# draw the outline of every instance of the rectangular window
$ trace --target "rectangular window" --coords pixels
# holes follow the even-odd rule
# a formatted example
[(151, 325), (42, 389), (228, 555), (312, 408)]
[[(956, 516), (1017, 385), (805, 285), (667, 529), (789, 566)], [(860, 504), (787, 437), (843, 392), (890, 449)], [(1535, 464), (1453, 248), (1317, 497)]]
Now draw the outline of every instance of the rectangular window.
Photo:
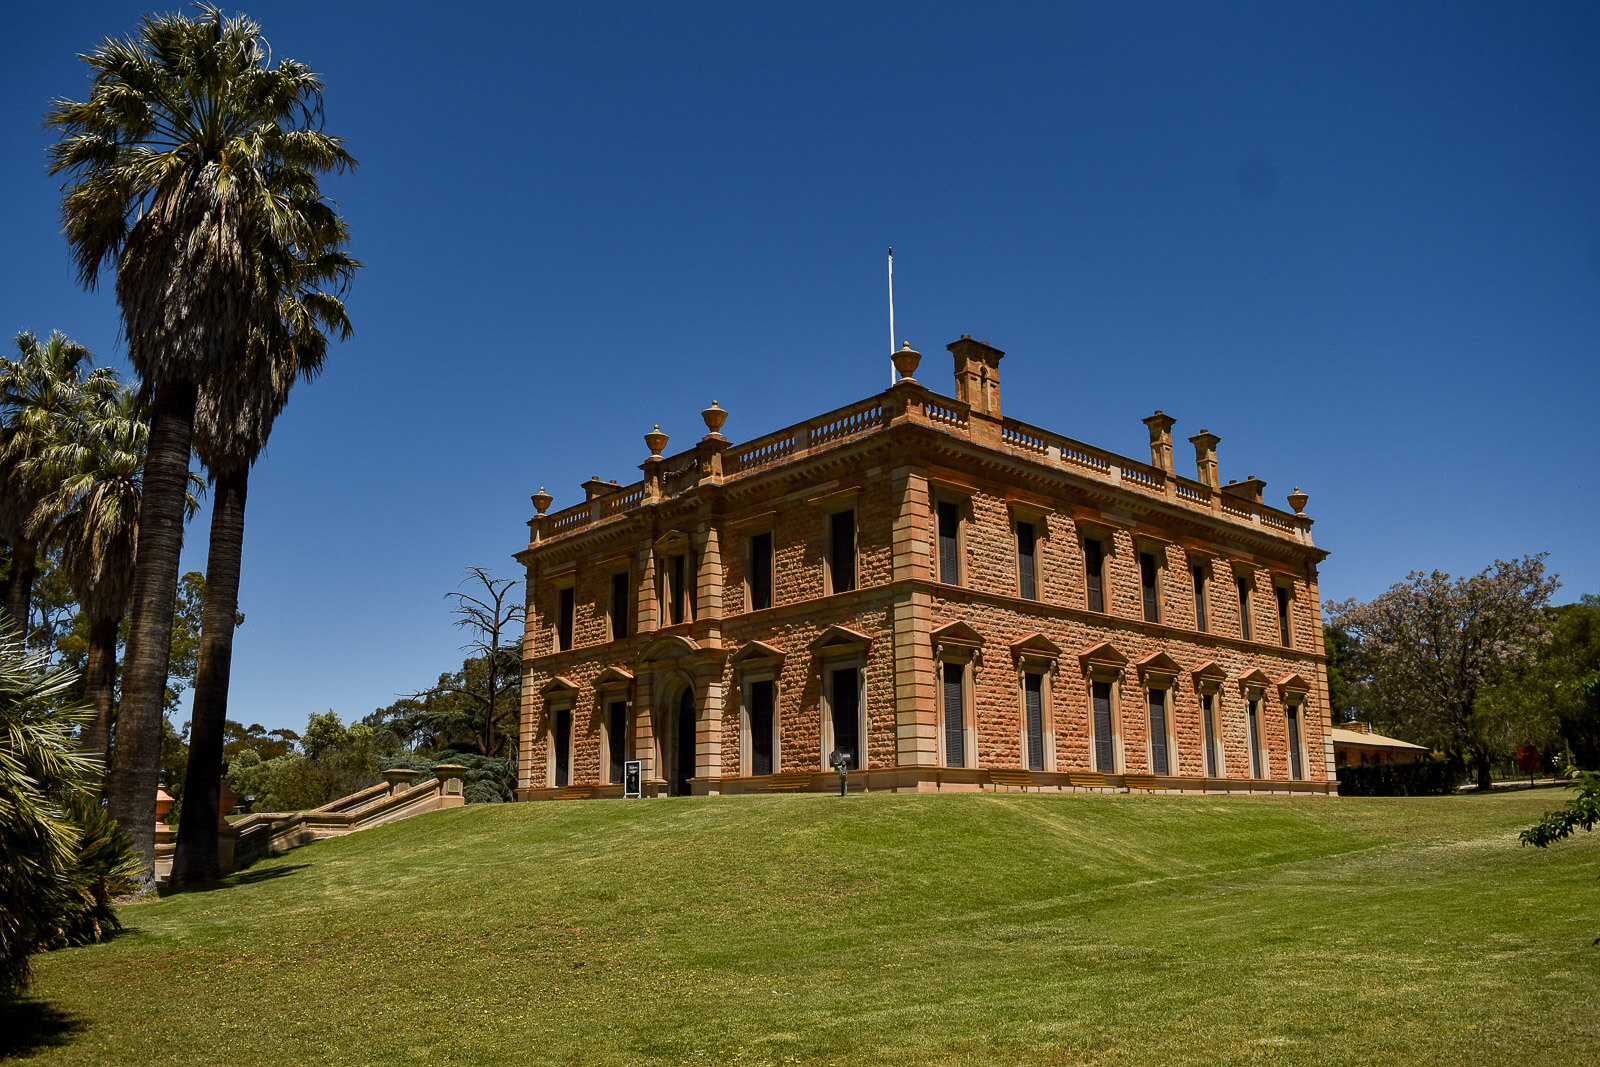
[(751, 683), (749, 687), (750, 701), (748, 711), (750, 730), (750, 774), (755, 775), (769, 775), (775, 771), (773, 718), (775, 701), (775, 682), (770, 679)]
[(1042, 695), (1043, 675), (1029, 672), (1024, 675), (1025, 723), (1027, 746), (1027, 769), (1041, 771), (1045, 770)]
[(1250, 749), (1250, 760), (1252, 777), (1258, 779), (1264, 778), (1260, 740), (1259, 723), (1259, 701), (1255, 699), (1250, 699), (1247, 704), (1248, 741)]
[(1200, 632), (1206, 632), (1208, 628), (1206, 605), (1207, 590), (1205, 569), (1201, 566), (1194, 566), (1192, 570), (1194, 590), (1194, 600), (1196, 624), (1196, 629)]
[(1016, 527), (1016, 540), (1020, 597), (1031, 600), (1038, 599), (1037, 586), (1036, 544), (1034, 524), (1027, 522), (1017, 522)]
[(1299, 780), (1303, 777), (1300, 748), (1300, 737), (1299, 710), (1298, 706), (1289, 705), (1286, 712), (1287, 718), (1290, 773), (1292, 779)]
[(856, 512), (852, 509), (834, 514), (830, 517), (830, 551), (829, 558), (832, 593), (847, 592), (856, 589)]
[(1213, 778), (1220, 777), (1217, 756), (1217, 733), (1214, 712), (1214, 696), (1210, 694), (1202, 694), (1201, 702), (1204, 735), (1206, 776)]
[(1095, 770), (1104, 773), (1115, 773), (1115, 753), (1112, 729), (1111, 686), (1108, 682), (1092, 682), (1093, 725), (1094, 735)]
[(859, 723), (859, 669), (852, 667), (832, 670), (831, 703), (831, 717), (834, 750), (844, 752), (849, 759), (849, 769), (859, 769), (861, 765), (861, 753)]
[(1104, 557), (1102, 542), (1094, 538), (1086, 538), (1083, 543), (1085, 563), (1086, 591), (1087, 610), (1104, 613), (1105, 608)]
[(1169, 760), (1167, 726), (1166, 699), (1166, 690), (1154, 689), (1148, 691), (1148, 700), (1150, 731), (1149, 743), (1150, 747), (1150, 763), (1151, 773), (1158, 775), (1167, 775), (1169, 771)]
[(558, 593), (557, 634), (558, 651), (567, 651), (573, 647), (575, 616), (575, 589), (571, 586), (561, 588)]
[(946, 662), (942, 664), (943, 676), (943, 731), (945, 751), (945, 766), (950, 767), (964, 767), (964, 704), (963, 697), (965, 668), (963, 664)]
[(1251, 600), (1251, 592), (1250, 579), (1243, 577), (1235, 577), (1238, 599), (1241, 633), (1241, 637), (1247, 641), (1252, 639)]
[(749, 610), (759, 610), (773, 607), (773, 534), (769, 531), (750, 536), (748, 546), (748, 578), (750, 593)]
[(1160, 622), (1159, 567), (1155, 554), (1147, 552), (1139, 552), (1144, 621)]
[(946, 584), (959, 585), (959, 531), (960, 521), (959, 506), (953, 502), (941, 501), (937, 503), (938, 551), (939, 582)]
[(1292, 647), (1291, 620), (1290, 610), (1291, 602), (1289, 589), (1281, 585), (1274, 586), (1276, 596), (1281, 643), (1286, 647)]
[(554, 764), (554, 785), (561, 788), (570, 784), (570, 756), (572, 721), (572, 713), (570, 709), (563, 708), (554, 713)]
[(608, 706), (607, 736), (608, 748), (608, 782), (614, 784), (622, 783), (627, 750), (627, 705), (625, 701), (613, 701)]
[(612, 575), (611, 590), (611, 640), (619, 640), (627, 637), (630, 629), (629, 621), (632, 605), (628, 572), (620, 572)]

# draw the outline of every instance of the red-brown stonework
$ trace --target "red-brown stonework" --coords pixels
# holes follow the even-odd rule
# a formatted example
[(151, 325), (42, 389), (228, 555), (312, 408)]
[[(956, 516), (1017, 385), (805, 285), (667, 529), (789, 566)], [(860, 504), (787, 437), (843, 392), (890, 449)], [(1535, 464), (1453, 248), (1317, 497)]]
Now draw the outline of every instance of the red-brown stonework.
[[(1125, 458), (1000, 415), (999, 350), (966, 338), (955, 343), (958, 400), (906, 379), (880, 395), (738, 446), (714, 431), (678, 454), (649, 456), (635, 485), (588, 482), (583, 503), (531, 519), (532, 541), (518, 557), (527, 569), (519, 796), (620, 795), (611, 765), (610, 705), (626, 703), (622, 756), (642, 761), (646, 793), (727, 793), (773, 788), (837, 788), (827, 756), (846, 743), (831, 725), (851, 698), (834, 692), (856, 668), (861, 765), (850, 770), (855, 789), (1134, 788), (1197, 791), (1330, 792), (1333, 773), (1316, 567), (1326, 554), (1311, 543), (1310, 518), (1262, 504), (1259, 479), (1221, 485), (1213, 481), (1214, 436), (1196, 434), (1198, 479), (1173, 474), (1170, 416), (1148, 418), (1153, 463)], [(749, 722), (752, 686), (773, 682), (772, 773), (755, 773), (759, 732)], [(771, 607), (752, 607), (752, 538), (771, 536)], [(1092, 685), (1110, 684), (1112, 763), (1097, 765)], [(953, 504), (958, 517), (956, 581), (941, 581), (939, 506)], [(854, 588), (839, 588), (850, 563), (836, 560), (832, 515), (855, 514)], [(1103, 544), (1105, 611), (1090, 611), (1084, 539)], [(1167, 772), (1154, 774), (1149, 693), (1164, 692)], [(1017, 522), (1033, 526), (1036, 598), (1023, 598)], [(1032, 754), (1025, 692), (1028, 673), (1040, 675), (1042, 746)], [(1217, 767), (1208, 773), (1202, 694), (1212, 694)], [(613, 616), (614, 575), (629, 576), (624, 636)], [(572, 647), (560, 650), (562, 589), (573, 589)], [(1261, 774), (1253, 769), (1246, 707), (1256, 700)], [(1154, 560), (1154, 617), (1148, 619), (1141, 553)], [(1251, 638), (1242, 637), (1237, 579), (1250, 590)], [(1205, 572), (1205, 631), (1198, 626), (1194, 568)], [(1288, 709), (1298, 708), (1299, 758), (1292, 761)], [(1287, 592), (1290, 642), (1283, 643), (1277, 589)], [(566, 752), (556, 752), (557, 721), (570, 725)], [(960, 695), (959, 718), (946, 721), (947, 693)]]

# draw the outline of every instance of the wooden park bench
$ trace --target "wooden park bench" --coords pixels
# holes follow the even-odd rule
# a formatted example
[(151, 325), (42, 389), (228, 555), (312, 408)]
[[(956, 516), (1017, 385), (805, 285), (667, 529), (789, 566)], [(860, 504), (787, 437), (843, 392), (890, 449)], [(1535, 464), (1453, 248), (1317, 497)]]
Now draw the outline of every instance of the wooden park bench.
[(592, 798), (595, 790), (593, 786), (585, 785), (571, 785), (562, 788), (556, 795), (557, 800), (569, 800), (588, 799)]
[(1098, 772), (1090, 772), (1068, 771), (1067, 778), (1070, 785), (1077, 788), (1106, 788), (1106, 783), (1104, 775)]
[(1148, 774), (1125, 774), (1123, 777), (1125, 786), (1131, 789), (1155, 790), (1162, 788), (1156, 776)]
[(781, 772), (768, 775), (768, 780), (759, 787), (759, 791), (782, 792), (804, 791), (809, 788), (813, 777), (812, 772)]
[(1028, 788), (1034, 784), (1030, 773), (1025, 770), (1014, 770), (996, 769), (989, 772), (991, 782), (997, 791), (1003, 787), (1008, 790), (1014, 787), (1019, 788), (1026, 792)]

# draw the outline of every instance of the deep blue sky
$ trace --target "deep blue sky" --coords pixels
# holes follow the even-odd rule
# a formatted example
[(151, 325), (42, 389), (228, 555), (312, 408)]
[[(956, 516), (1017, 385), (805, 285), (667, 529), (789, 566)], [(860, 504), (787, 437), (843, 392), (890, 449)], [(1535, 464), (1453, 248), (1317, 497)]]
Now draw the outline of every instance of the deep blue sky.
[[(1566, 601), (1599, 589), (1596, 405), (1600, 381), (1600, 7), (1579, 4), (1289, 5), (528, 5), (349, 4), (257, 3), (273, 49), (325, 74), (328, 130), (346, 137), (362, 169), (325, 185), (347, 215), (365, 269), (349, 301), (358, 336), (333, 350), (325, 375), (294, 395), (252, 480), (231, 717), (294, 727), (329, 706), (350, 721), (461, 661), (444, 596), (472, 563), (515, 578), (533, 491), (545, 484), (563, 508), (590, 474), (632, 482), (654, 422), (683, 447), (704, 432), (697, 412), (715, 398), (732, 413), (725, 432), (739, 442), (883, 389), (887, 383), (884, 249), (896, 246), (897, 332), (927, 355), (919, 380), (952, 391), (946, 344), (966, 332), (1001, 347), (1005, 412), (1130, 456), (1148, 455), (1142, 417), (1158, 407), (1179, 417), (1180, 470), (1192, 464), (1183, 438), (1205, 426), (1220, 435), (1223, 479), (1260, 475), (1274, 504), (1298, 483), (1310, 494), (1327, 598), (1371, 597), (1416, 568), (1472, 573), (1498, 558), (1548, 550)], [(86, 92), (79, 52), (134, 27), (141, 3), (79, 2), (8, 10), (0, 74), (0, 329), (68, 332), (113, 365), (122, 359), (113, 294), (78, 290), (59, 233), (57, 184), (45, 175), (42, 117), (50, 97)], [(205, 515), (191, 531), (187, 565), (203, 570)]]

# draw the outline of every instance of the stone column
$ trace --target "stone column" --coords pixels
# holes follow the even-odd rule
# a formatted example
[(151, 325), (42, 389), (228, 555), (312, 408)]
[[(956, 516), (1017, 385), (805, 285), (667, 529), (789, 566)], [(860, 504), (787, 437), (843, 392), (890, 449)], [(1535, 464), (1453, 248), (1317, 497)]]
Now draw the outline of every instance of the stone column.
[(439, 764), (432, 769), (440, 784), (440, 792), (437, 808), (448, 808), (462, 806), (466, 803), (463, 794), (463, 779), (466, 769), (463, 765)]
[[(892, 650), (895, 683), (896, 759), (898, 766), (937, 766), (937, 734), (934, 669), (929, 638), (932, 614), (931, 601), (927, 593), (904, 587), (896, 593), (892, 609)], [(892, 531), (892, 577), (897, 583), (929, 579), (932, 552), (928, 538), (931, 505), (927, 480), (921, 472), (909, 466), (897, 468), (890, 475), (896, 510)]]
[(412, 788), (413, 781), (421, 773), (413, 768), (395, 767), (384, 771), (383, 776), (390, 787), (390, 796), (396, 796)]

